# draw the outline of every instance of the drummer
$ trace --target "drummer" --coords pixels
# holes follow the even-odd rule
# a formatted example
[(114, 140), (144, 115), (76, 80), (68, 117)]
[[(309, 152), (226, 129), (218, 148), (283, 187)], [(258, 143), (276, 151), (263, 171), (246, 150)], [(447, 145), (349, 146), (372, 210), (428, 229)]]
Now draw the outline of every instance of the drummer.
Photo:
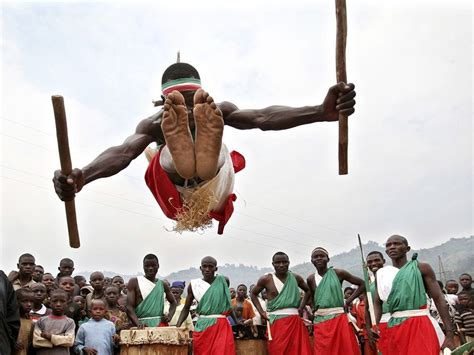
[[(127, 312), (130, 319), (133, 324), (140, 328), (147, 326), (152, 327), (167, 326), (169, 321), (173, 316), (175, 312), (177, 303), (170, 290), (168, 284), (156, 278), (159, 267), (158, 257), (153, 254), (147, 254), (143, 260), (143, 268), (145, 275), (132, 278), (129, 280), (127, 290)], [(164, 316), (164, 305), (165, 295), (170, 305), (168, 314)]]

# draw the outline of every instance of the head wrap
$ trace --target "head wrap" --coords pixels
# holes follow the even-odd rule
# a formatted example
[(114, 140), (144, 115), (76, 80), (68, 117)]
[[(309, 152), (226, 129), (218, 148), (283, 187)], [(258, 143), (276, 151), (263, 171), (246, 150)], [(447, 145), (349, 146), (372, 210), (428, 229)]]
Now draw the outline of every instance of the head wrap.
[(162, 84), (162, 92), (165, 97), (170, 93), (175, 90), (182, 92), (183, 91), (195, 91), (201, 88), (201, 83), (200, 79), (196, 78), (182, 78), (178, 79), (172, 80)]
[(311, 256), (312, 255), (317, 251), (321, 252), (325, 254), (326, 254), (327, 257), (329, 257), (328, 251), (325, 249), (321, 247), (317, 247), (311, 252)]
[(176, 287), (184, 289), (185, 287), (185, 281), (174, 281), (171, 286), (172, 287)]

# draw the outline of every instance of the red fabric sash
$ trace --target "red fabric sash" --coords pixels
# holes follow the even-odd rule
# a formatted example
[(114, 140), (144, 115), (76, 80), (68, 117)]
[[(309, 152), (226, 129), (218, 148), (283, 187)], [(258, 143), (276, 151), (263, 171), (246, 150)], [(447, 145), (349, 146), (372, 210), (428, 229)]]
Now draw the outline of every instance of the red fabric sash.
[(377, 342), (377, 347), (380, 352), (384, 355), (388, 349), (387, 350), (388, 344), (387, 334), (388, 328), (388, 323), (379, 323), (379, 338)]
[(235, 355), (235, 348), (233, 335), (231, 327), (227, 319), (225, 318), (218, 318), (216, 324), (207, 328), (202, 332), (193, 332), (193, 354), (198, 355)]
[(439, 355), (440, 350), (439, 341), (434, 328), (430, 320), (427, 316), (423, 316), (419, 317), (411, 317), (399, 325), (387, 329), (383, 355), (399, 355), (412, 354), (435, 355)]
[(311, 355), (312, 353), (308, 331), (298, 315), (294, 315), (276, 320), (271, 326), (272, 341), (268, 341), (268, 355)]
[[(163, 212), (169, 219), (176, 219), (177, 210), (182, 207), (182, 202), (179, 193), (167, 174), (162, 168), (159, 162), (159, 158), (164, 145), (154, 156), (150, 162), (145, 175), (145, 180), (149, 188)], [(233, 203), (237, 198), (235, 194), (231, 194), (228, 199), (227, 204), (219, 211), (214, 211), (210, 212), (210, 216), (219, 222), (218, 229), (218, 234), (223, 234), (224, 228), (231, 216), (234, 210)], [(235, 173), (245, 168), (245, 159), (239, 152), (233, 151), (230, 154), (233, 164)]]
[(354, 332), (349, 325), (347, 316), (346, 314), (342, 314), (332, 319), (318, 323), (313, 325), (314, 333), (314, 344), (313, 348), (314, 354), (334, 355), (349, 354), (360, 354), (360, 349)]

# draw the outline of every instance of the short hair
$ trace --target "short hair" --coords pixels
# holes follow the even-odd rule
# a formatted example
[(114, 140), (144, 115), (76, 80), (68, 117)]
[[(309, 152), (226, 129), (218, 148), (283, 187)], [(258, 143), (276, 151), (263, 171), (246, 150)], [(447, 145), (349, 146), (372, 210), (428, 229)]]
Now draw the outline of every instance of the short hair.
[(113, 281), (113, 280), (117, 278), (122, 278), (120, 279), (124, 280), (122, 276), (118, 275), (112, 277), (112, 283)]
[(244, 284), (239, 284), (237, 287), (237, 289), (242, 286), (247, 290), (247, 286)]
[(407, 246), (409, 246), (408, 241), (406, 238), (400, 235), (395, 234), (395, 235), (390, 236), (388, 239), (392, 238), (393, 237), (397, 237), (401, 239), (402, 243), (406, 245)]
[(77, 283), (81, 280), (86, 280), (86, 278), (82, 275), (77, 275), (73, 277), (73, 278), (75, 282), (76, 283)]
[(451, 280), (447, 280), (445, 284), (446, 285), (451, 282), (453, 282), (457, 284), (458, 286), (459, 284), (457, 283), (459, 282), (453, 279), (449, 279)]
[(143, 258), (143, 262), (145, 262), (145, 260), (155, 260), (159, 263), (158, 257), (154, 254), (148, 254)]
[(33, 291), (29, 288), (19, 288), (21, 289), (17, 289), (15, 292), (17, 300), (21, 300), (26, 298), (28, 295), (32, 297), (33, 297)]
[(50, 299), (51, 299), (55, 296), (64, 296), (66, 299), (67, 301), (68, 295), (64, 290), (59, 288), (52, 291), (50, 295)]
[(95, 298), (91, 300), (91, 308), (93, 307), (94, 303), (96, 303), (101, 302), (104, 306), (106, 305), (105, 301), (101, 298)]
[(207, 260), (208, 261), (210, 261), (213, 265), (217, 266), (217, 261), (214, 257), (210, 256), (207, 256), (201, 259), (201, 266), (203, 262)]
[(109, 289), (113, 288), (116, 289), (117, 293), (120, 293), (120, 291), (118, 287), (114, 285), (109, 285), (111, 286), (107, 286), (105, 290), (105, 293), (107, 293)]
[(58, 279), (58, 283), (59, 285), (64, 278), (68, 278), (72, 280), (75, 285), (75, 283), (74, 278), (71, 276), (60, 276)]
[(33, 258), (34, 261), (35, 259), (35, 258), (32, 254), (28, 253), (25, 253), (21, 255), (20, 256), (18, 260), (18, 263), (20, 263), (22, 258), (24, 258), (28, 257)]
[(288, 255), (285, 253), (281, 251), (280, 251), (278, 252), (277, 252), (273, 255), (272, 260), (273, 262), (275, 258), (277, 256), (285, 256), (289, 259)]
[(466, 273), (462, 273), (460, 276), (460, 278), (463, 276), (468, 276), (472, 281), (472, 276), (470, 274)]
[(64, 258), (62, 259), (61, 259), (59, 264), (69, 263), (73, 265), (74, 265), (74, 261), (72, 259), (68, 258)]
[(383, 261), (384, 259), (383, 254), (379, 251), (372, 251), (367, 254), (367, 258), (371, 255), (376, 255), (378, 254), (382, 259)]
[(471, 290), (467, 291), (462, 291), (457, 294), (458, 298), (460, 296), (466, 296), (470, 298), (474, 296), (474, 292)]
[(38, 267), (42, 269), (43, 269), (44, 272), (44, 267), (41, 265), (36, 264), (35, 267), (35, 268)]
[(197, 79), (201, 79), (200, 78), (198, 71), (191, 65), (187, 63), (183, 63), (179, 62), (180, 63), (175, 63), (168, 67), (164, 72), (162, 78), (162, 84), (172, 80), (179, 79), (188, 78), (192, 77)]
[(354, 289), (352, 287), (348, 286), (349, 287), (345, 287), (343, 293), (344, 293), (348, 290), (354, 291)]

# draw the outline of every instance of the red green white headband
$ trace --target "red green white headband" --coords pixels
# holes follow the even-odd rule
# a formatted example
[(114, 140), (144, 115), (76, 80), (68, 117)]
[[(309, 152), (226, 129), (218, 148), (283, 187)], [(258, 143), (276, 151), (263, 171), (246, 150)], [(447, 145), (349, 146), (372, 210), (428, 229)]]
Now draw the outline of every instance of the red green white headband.
[(200, 88), (201, 88), (201, 83), (200, 79), (192, 78), (180, 78), (182, 79), (177, 79), (169, 81), (163, 84), (162, 85), (162, 92), (164, 96), (166, 96), (170, 93), (175, 90), (182, 92), (183, 91), (194, 91)]

